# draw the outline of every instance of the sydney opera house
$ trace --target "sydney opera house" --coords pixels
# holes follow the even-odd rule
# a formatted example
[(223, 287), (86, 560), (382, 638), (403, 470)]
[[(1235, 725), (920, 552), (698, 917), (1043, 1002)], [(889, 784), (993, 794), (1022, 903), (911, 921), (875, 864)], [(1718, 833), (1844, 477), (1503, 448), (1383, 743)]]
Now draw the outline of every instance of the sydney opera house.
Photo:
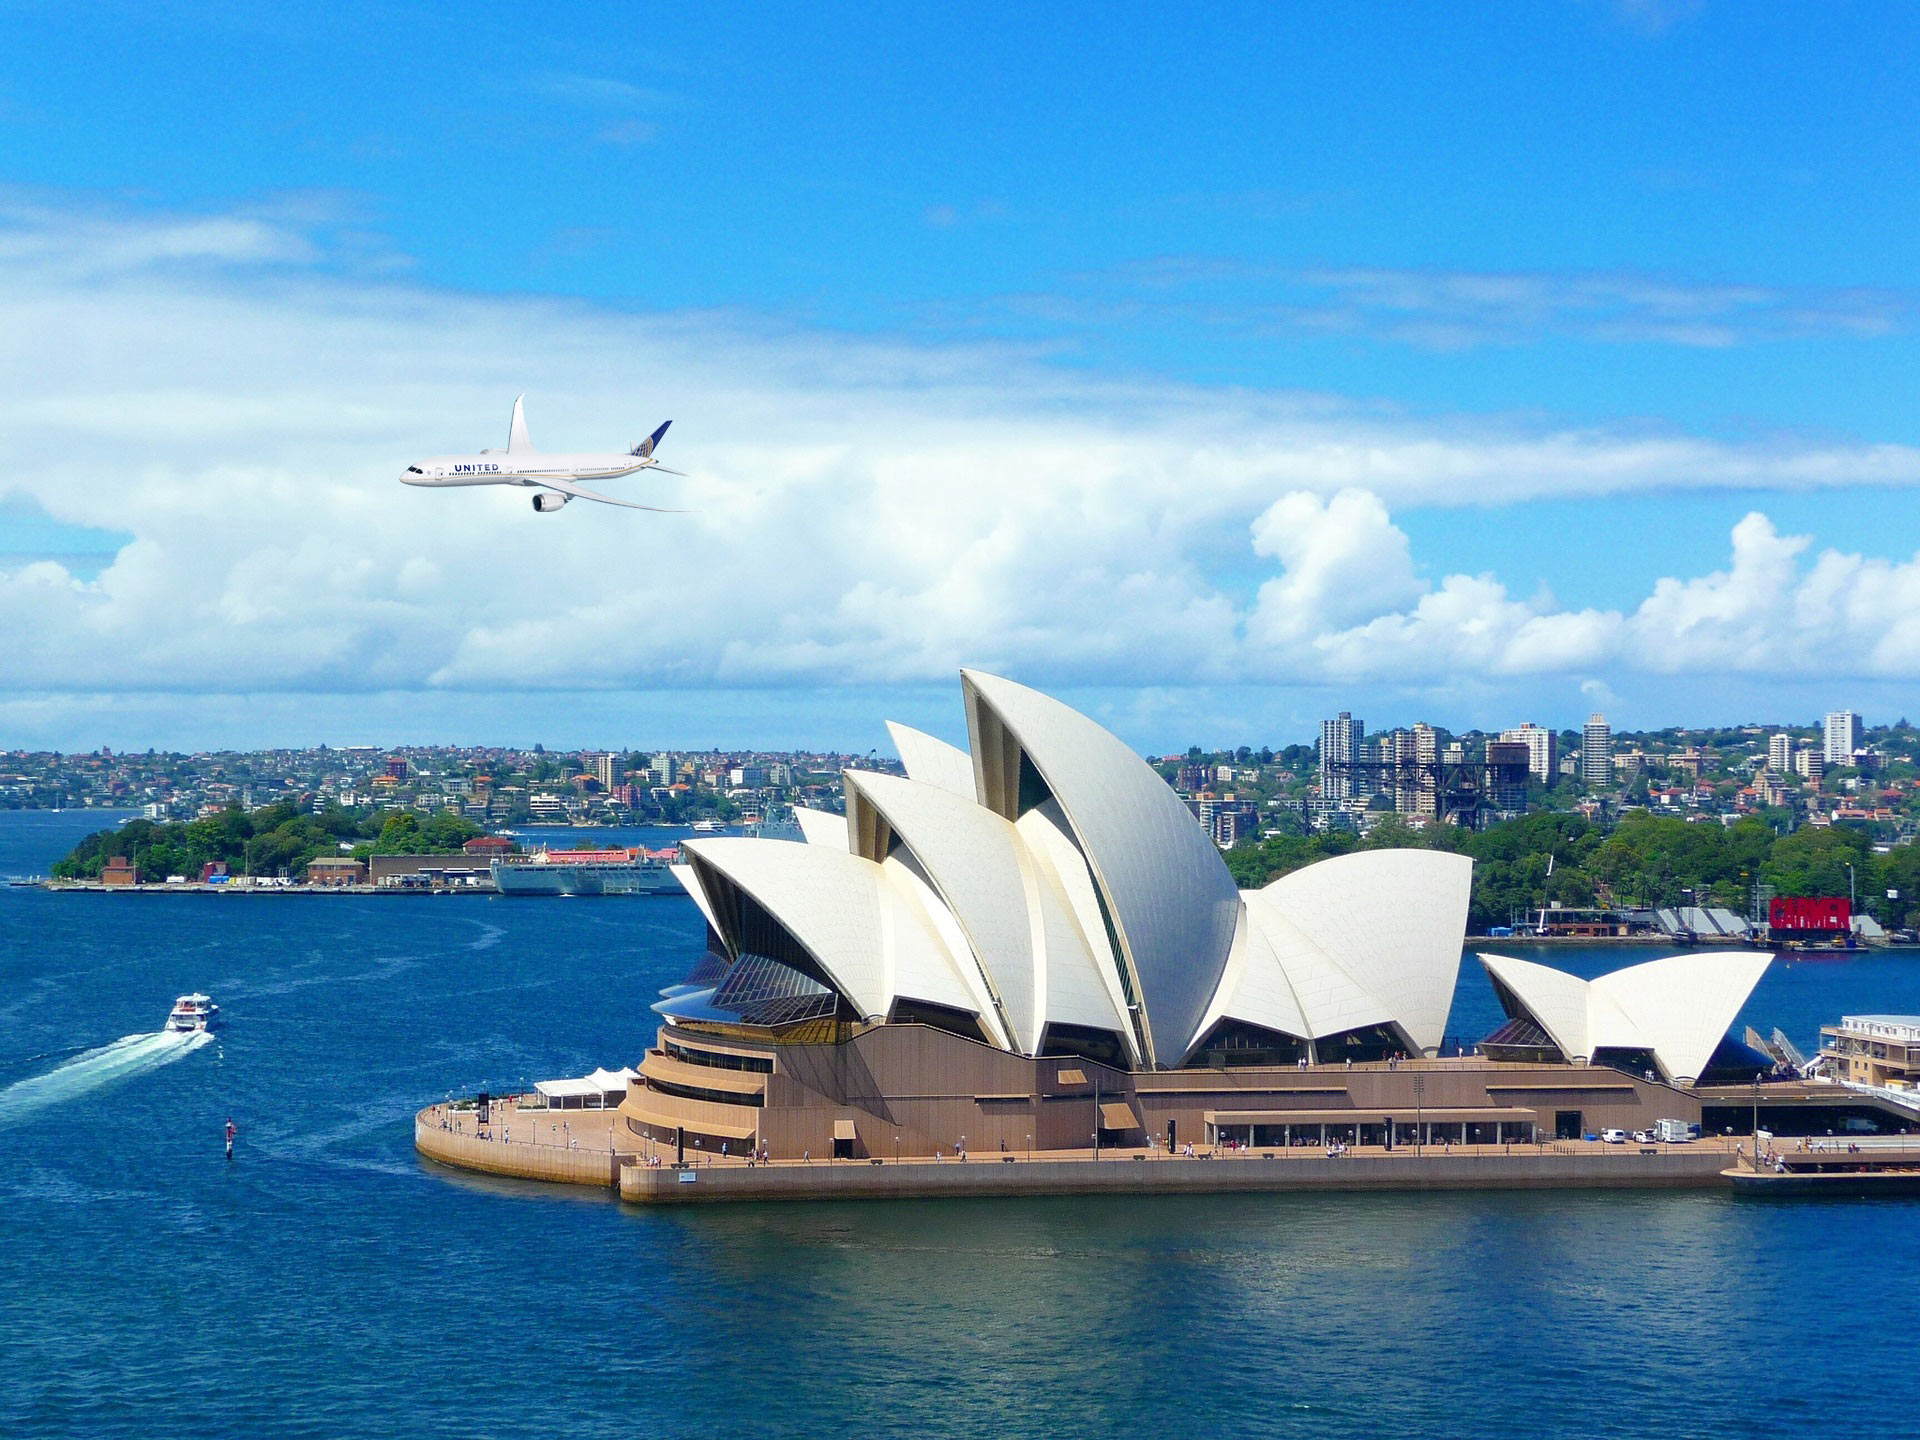
[(900, 726), (890, 726), (906, 775), (846, 771), (844, 815), (802, 811), (804, 839), (694, 838), (677, 875), (706, 918), (706, 955), (657, 1005), (659, 1032), (621, 1106), (625, 1128), (649, 1144), (795, 1157), (920, 1157), (963, 1147), (977, 1155), (1242, 1141), (1255, 1145), (1522, 1141), (1701, 1116), (1713, 1081), (1750, 1077), (1757, 1058), (1724, 1038), (1768, 958), (1749, 954), (1682, 956), (1587, 981), (1517, 959), (1483, 958), (1508, 1020), (1474, 1056), (1440, 1060), (1468, 917), (1471, 861), (1439, 850), (1367, 850), (1309, 866), (1255, 891), (1242, 891), (1186, 805), (1143, 759), (1093, 720), (1028, 687), (973, 670), (961, 674), (969, 750)]

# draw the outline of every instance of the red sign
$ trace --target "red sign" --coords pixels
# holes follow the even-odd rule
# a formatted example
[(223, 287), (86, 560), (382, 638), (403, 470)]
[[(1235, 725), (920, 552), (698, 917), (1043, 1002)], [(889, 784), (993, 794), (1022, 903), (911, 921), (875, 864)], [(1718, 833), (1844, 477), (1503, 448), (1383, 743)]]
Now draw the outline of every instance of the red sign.
[(1774, 897), (1770, 903), (1769, 927), (1776, 933), (1791, 932), (1845, 933), (1851, 930), (1851, 903), (1846, 897)]

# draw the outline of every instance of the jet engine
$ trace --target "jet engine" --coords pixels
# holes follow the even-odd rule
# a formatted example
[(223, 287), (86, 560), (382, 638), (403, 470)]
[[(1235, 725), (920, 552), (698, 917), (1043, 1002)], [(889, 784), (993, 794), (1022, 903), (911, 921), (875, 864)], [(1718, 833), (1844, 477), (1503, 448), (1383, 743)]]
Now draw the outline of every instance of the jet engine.
[(538, 513), (552, 513), (562, 508), (571, 497), (564, 494), (544, 491), (532, 497), (533, 508)]

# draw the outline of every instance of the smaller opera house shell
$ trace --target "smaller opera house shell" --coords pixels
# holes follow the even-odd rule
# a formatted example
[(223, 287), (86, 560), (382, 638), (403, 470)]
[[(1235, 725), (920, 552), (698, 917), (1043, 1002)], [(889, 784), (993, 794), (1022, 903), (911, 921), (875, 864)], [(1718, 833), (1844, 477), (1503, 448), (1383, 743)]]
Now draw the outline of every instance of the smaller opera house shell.
[[(890, 727), (906, 776), (847, 770), (844, 815), (802, 810), (803, 841), (723, 837), (690, 839), (677, 875), (707, 920), (707, 955), (656, 1005), (661, 1031), (623, 1105), (627, 1125), (646, 1142), (796, 1157), (922, 1155), (958, 1149), (1023, 1151), (1239, 1137), (1281, 1144), (1338, 1133), (1358, 1143), (1393, 1143), (1409, 1071), (1441, 1046), (1461, 958), (1472, 862), (1442, 851), (1376, 850), (1327, 860), (1243, 893), (1188, 807), (1144, 760), (1094, 721), (1040, 692), (987, 673), (962, 672), (968, 751), (899, 725)], [(1466, 1070), (1436, 1074), (1421, 1103), (1422, 1123), (1463, 1139), (1532, 1139), (1542, 1110)]]

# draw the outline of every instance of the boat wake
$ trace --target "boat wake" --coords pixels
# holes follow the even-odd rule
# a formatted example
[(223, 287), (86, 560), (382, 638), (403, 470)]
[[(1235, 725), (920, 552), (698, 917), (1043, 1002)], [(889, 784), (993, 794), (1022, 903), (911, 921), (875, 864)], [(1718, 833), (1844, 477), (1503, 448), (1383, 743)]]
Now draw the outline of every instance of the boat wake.
[(164, 1031), (126, 1036), (109, 1044), (79, 1054), (43, 1074), (26, 1078), (0, 1089), (0, 1125), (20, 1119), (47, 1107), (166, 1065), (211, 1042), (215, 1037), (207, 1031), (179, 1032)]

